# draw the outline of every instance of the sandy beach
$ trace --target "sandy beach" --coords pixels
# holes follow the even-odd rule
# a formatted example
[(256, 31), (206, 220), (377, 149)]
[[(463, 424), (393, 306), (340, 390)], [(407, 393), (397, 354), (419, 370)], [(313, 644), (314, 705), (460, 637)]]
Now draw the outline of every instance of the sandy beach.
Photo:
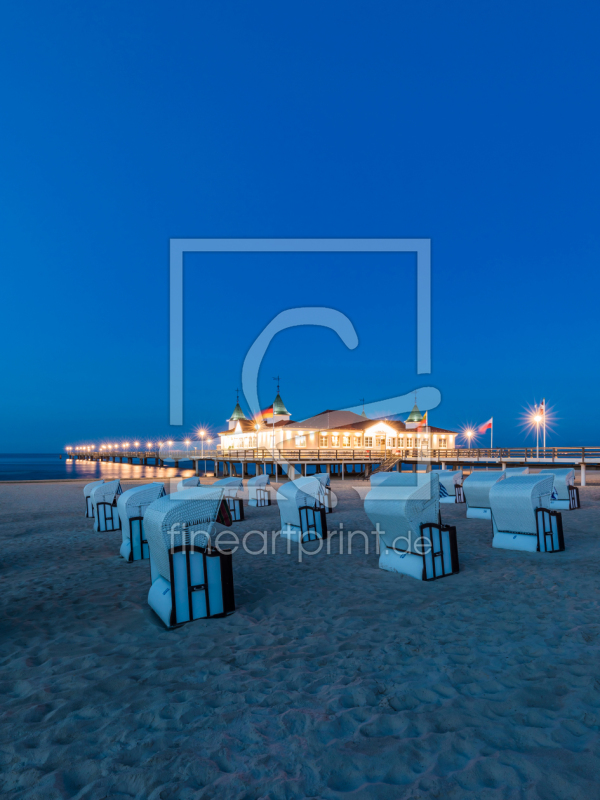
[[(582, 509), (563, 513), (566, 553), (549, 555), (492, 550), (490, 523), (465, 519), (465, 506), (442, 506), (443, 521), (457, 524), (461, 574), (429, 584), (379, 570), (375, 551), (365, 554), (361, 536), (353, 538), (351, 554), (339, 552), (339, 536), (331, 550), (302, 558), (278, 538), (275, 552), (252, 556), (240, 549), (233, 557), (237, 612), (226, 618), (202, 620), (168, 631), (145, 603), (150, 583), (149, 562), (125, 563), (118, 555), (122, 532), (94, 533), (83, 513), (83, 482), (0, 485), (1, 585), (0, 681), (1, 705), (0, 788), (3, 798), (34, 800), (128, 798), (174, 800), (191, 798), (284, 799), (309, 797), (346, 800), (394, 798), (589, 800), (600, 797), (600, 481), (580, 489)], [(331, 529), (372, 530), (352, 483), (336, 481), (339, 509), (327, 517)], [(279, 530), (277, 505), (247, 511), (246, 521), (234, 525), (234, 531)]]

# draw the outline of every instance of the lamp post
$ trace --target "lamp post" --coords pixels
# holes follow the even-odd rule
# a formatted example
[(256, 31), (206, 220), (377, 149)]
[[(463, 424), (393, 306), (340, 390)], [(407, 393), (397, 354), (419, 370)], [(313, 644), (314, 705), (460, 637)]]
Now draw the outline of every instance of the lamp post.
[(539, 437), (540, 425), (542, 418), (540, 414), (536, 414), (533, 419), (536, 425), (536, 458), (539, 459)]
[(471, 448), (471, 440), (474, 434), (474, 432), (471, 428), (466, 431), (466, 435), (468, 439), (468, 445), (469, 451)]
[(202, 430), (198, 433), (200, 433), (202, 450), (202, 459), (204, 463), (204, 474), (206, 474), (206, 463), (204, 459), (204, 438), (206, 434), (206, 430)]

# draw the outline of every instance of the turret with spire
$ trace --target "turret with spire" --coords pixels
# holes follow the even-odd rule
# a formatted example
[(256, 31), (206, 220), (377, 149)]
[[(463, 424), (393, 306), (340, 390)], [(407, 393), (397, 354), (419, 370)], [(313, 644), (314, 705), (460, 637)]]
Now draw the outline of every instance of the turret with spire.
[(236, 392), (236, 405), (233, 412), (231, 416), (228, 420), (230, 430), (234, 428), (239, 420), (247, 420), (247, 419), (239, 403), (239, 388)]
[(417, 405), (417, 396), (415, 391), (415, 403), (412, 410), (405, 423), (407, 428), (415, 428), (423, 419), (423, 415), (420, 411)]

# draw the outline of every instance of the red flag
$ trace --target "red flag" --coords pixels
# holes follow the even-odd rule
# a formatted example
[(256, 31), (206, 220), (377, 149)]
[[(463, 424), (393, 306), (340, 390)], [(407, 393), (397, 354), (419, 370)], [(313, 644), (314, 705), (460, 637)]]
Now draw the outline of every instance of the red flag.
[(264, 419), (268, 419), (273, 417), (273, 406), (270, 407), (260, 412), (260, 416)]
[(417, 430), (419, 430), (423, 427), (426, 427), (428, 424), (427, 416), (428, 412), (426, 411), (421, 421), (417, 423)]
[(479, 434), (482, 434), (489, 429), (492, 429), (493, 425), (493, 418), (490, 418), (487, 422), (479, 426), (478, 429)]

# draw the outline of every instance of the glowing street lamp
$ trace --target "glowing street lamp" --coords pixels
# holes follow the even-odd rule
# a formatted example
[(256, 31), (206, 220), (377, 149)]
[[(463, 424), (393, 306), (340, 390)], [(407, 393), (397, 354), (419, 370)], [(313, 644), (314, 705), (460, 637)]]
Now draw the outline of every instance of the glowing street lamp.
[(467, 429), (465, 433), (467, 437), (468, 441), (468, 446), (470, 450), (471, 448), (471, 442), (472, 438), (474, 435), (474, 430), (472, 429)]

